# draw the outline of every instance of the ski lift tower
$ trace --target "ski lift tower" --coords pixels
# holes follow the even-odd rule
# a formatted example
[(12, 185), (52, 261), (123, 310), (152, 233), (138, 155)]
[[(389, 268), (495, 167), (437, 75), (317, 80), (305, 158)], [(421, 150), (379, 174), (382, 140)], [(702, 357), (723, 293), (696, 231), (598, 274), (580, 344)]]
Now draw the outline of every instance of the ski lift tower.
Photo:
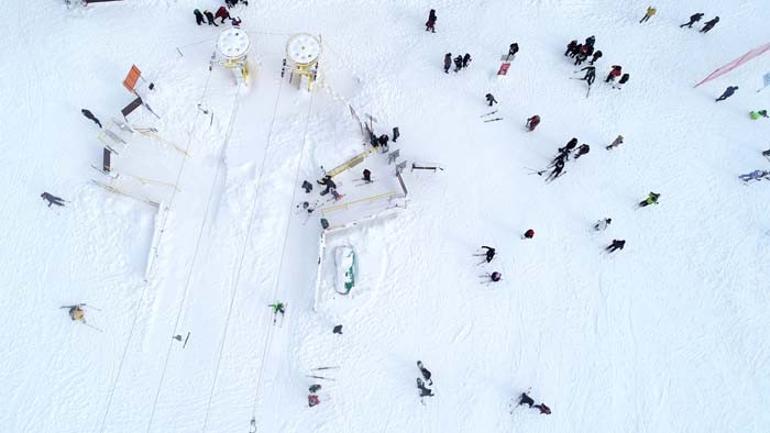
[(231, 28), (221, 32), (217, 42), (217, 50), (222, 57), (220, 64), (224, 67), (232, 71), (238, 84), (244, 86), (248, 85), (249, 75), (249, 69), (247, 57), (250, 46), (250, 40), (248, 34), (244, 31), (238, 28)]
[(290, 37), (286, 46), (286, 59), (284, 59), (284, 71), (287, 66), (287, 60), (290, 69), (289, 82), (296, 85), (298, 89), (303, 87), (310, 91), (317, 78), (318, 64), (321, 52), (321, 39), (306, 33), (299, 33)]

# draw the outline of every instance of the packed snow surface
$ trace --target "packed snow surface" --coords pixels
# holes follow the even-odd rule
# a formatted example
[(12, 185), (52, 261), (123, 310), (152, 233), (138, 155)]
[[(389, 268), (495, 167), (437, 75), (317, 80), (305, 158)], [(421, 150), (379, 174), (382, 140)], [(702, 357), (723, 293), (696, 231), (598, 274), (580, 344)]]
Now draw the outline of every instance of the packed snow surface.
[[(0, 425), (5, 433), (132, 432), (768, 432), (770, 427), (770, 182), (739, 182), (737, 175), (770, 166), (759, 152), (770, 147), (770, 119), (749, 120), (748, 111), (770, 108), (770, 90), (757, 93), (770, 66), (770, 52), (697, 89), (692, 86), (714, 69), (769, 40), (770, 11), (765, 0), (656, 0), (657, 15), (639, 25), (648, 3), (610, 0), (440, 1), (256, 1), (232, 9), (250, 38), (248, 89), (236, 85), (233, 73), (209, 61), (222, 27), (196, 26), (192, 9), (217, 11), (218, 1), (128, 0), (69, 8), (62, 2), (6, 2), (0, 71), (0, 191), (0, 300), (5, 309), (0, 319)], [(345, 207), (345, 218), (319, 201), (321, 166), (328, 170), (368, 149), (348, 106), (382, 135), (398, 125), (402, 136), (392, 146), (408, 164), (403, 174), (410, 195), (385, 216), (328, 234), (322, 273), (317, 273), (322, 216), (338, 226), (390, 206), (389, 199), (364, 201), (369, 208)], [(312, 92), (297, 89), (280, 76), (286, 41), (297, 32), (321, 36), (319, 80)], [(399, 190), (384, 154), (375, 153), (339, 178), (339, 192), (349, 201)], [(594, 35), (602, 53), (590, 98), (564, 51), (567, 42)], [(145, 100), (159, 117), (140, 107), (129, 119), (134, 127), (156, 128), (157, 133), (123, 132), (112, 121), (134, 97), (120, 83), (133, 63), (143, 71)], [(549, 184), (536, 174), (572, 136), (591, 146), (590, 153), (566, 164), (566, 174)], [(355, 288), (346, 297), (333, 291), (335, 246), (354, 247), (358, 265)], [(417, 359), (433, 373), (435, 397), (419, 400)], [(469, 68), (444, 75), (441, 61), (445, 53), (473, 55)], [(526, 391), (554, 411), (548, 416), (510, 402)], [(632, 77), (621, 91), (602, 81), (615, 63)], [(521, 48), (506, 77), (496, 77), (501, 57), (515, 40)], [(115, 146), (113, 180), (98, 172), (105, 142)], [(128, 144), (117, 144), (79, 112), (85, 107)], [(85, 302), (86, 325), (71, 321), (64, 306)], [(474, 255), (482, 244), (497, 247), (498, 255), (489, 265)], [(70, 201), (63, 207), (46, 207), (39, 194), (46, 191)], [(638, 209), (636, 204), (651, 191), (661, 193), (660, 205)], [(308, 386), (321, 383), (319, 406), (308, 407)], [(430, 8), (437, 10), (436, 34), (425, 32), (424, 23)], [(609, 255), (602, 251), (614, 238), (627, 240), (625, 249)], [(376, 182), (360, 187), (354, 180), (368, 166)], [(706, 15), (692, 30), (678, 27), (697, 11)], [(535, 113), (543, 118), (535, 132), (524, 131), (524, 121)], [(590, 226), (604, 216), (613, 220), (606, 232), (593, 232)], [(729, 84), (741, 87), (731, 99), (713, 102)], [(697, 31), (716, 14), (722, 19), (709, 34)], [(285, 302), (286, 316), (274, 318), (269, 303)], [(502, 281), (485, 285), (483, 274), (502, 271)], [(440, 165), (444, 171), (410, 170), (411, 164)], [(620, 133), (626, 142), (612, 151), (603, 149)], [(319, 208), (309, 215), (298, 205), (307, 199)], [(484, 94), (493, 93), (500, 105), (486, 107)], [(93, 183), (92, 178), (128, 194), (113, 193)], [(316, 186), (308, 195), (299, 186), (305, 178)], [(529, 227), (536, 231), (535, 239), (520, 239)]]

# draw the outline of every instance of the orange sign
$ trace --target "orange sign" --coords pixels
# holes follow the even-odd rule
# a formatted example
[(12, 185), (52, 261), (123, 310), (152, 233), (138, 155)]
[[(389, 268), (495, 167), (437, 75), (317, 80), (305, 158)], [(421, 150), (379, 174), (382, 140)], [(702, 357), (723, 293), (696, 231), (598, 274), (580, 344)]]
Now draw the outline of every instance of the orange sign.
[(132, 93), (136, 84), (138, 80), (141, 76), (141, 72), (137, 66), (133, 65), (132, 66), (126, 77), (123, 82), (124, 87), (126, 87)]

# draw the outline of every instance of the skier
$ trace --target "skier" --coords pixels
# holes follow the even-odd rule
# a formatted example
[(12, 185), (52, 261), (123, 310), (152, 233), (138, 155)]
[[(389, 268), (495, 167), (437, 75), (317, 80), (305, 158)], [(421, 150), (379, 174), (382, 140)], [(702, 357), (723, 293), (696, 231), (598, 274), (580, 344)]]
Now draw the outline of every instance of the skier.
[(598, 51), (594, 52), (593, 56), (589, 64), (592, 65), (599, 59), (603, 56), (603, 54), (601, 50), (596, 50)]
[(518, 43), (514, 42), (515, 43), (510, 44), (509, 48), (508, 57), (511, 58), (515, 58), (515, 56), (519, 50), (519, 48)]
[(572, 137), (564, 147), (558, 149), (559, 154), (560, 153), (566, 153), (567, 155), (567, 161), (569, 152), (577, 146), (578, 140), (576, 137)]
[(309, 182), (307, 180), (303, 180), (303, 182), (301, 186), (305, 191), (306, 193), (310, 193), (312, 191), (313, 187), (313, 185)]
[(430, 387), (434, 384), (431, 378), (432, 374), (431, 373), (428, 369), (424, 367), (422, 361), (418, 360), (417, 365), (424, 379)]
[(653, 16), (656, 14), (656, 9), (649, 5), (644, 16), (639, 22), (640, 23), (646, 22), (647, 21)]
[(320, 400), (318, 396), (318, 395), (312, 393), (308, 395), (308, 405), (309, 407), (313, 407), (319, 404), (320, 404)]
[(283, 321), (283, 318), (285, 314), (285, 304), (279, 301), (276, 301), (275, 303), (267, 305), (272, 309), (274, 315), (273, 320), (273, 325), (274, 323), (275, 325), (278, 314), (280, 314)]
[(63, 207), (65, 206), (64, 201), (65, 203), (65, 200), (59, 197), (53, 195), (47, 192), (43, 192), (40, 197), (45, 200), (48, 201), (48, 205), (49, 209), (52, 205), (62, 206)]
[(595, 39), (596, 39), (594, 35), (592, 35), (585, 39), (585, 45), (587, 45), (593, 47), (594, 47), (595, 43)]
[(454, 72), (459, 72), (459, 70), (463, 68), (463, 57), (459, 55), (458, 56), (454, 58), (454, 62), (455, 66)]
[(574, 49), (570, 52), (569, 56), (572, 58), (573, 58), (582, 50), (583, 44), (577, 44)]
[(232, 8), (235, 7), (238, 2), (238, 0), (225, 0), (225, 3), (228, 8)]
[(102, 125), (98, 118), (96, 118), (90, 110), (86, 109), (82, 109), (81, 112), (84, 116), (85, 117), (90, 120), (97, 124), (102, 129)]
[(220, 6), (215, 15), (215, 18), (219, 18), (221, 19), (220, 24), (224, 24), (225, 19), (230, 19), (230, 15), (226, 7), (224, 6)]
[(304, 210), (309, 214), (312, 214), (310, 213), (314, 212), (315, 208), (310, 206), (310, 204), (308, 201), (304, 201), (299, 205), (297, 205), (297, 208), (301, 208), (300, 207)]
[(530, 239), (534, 238), (535, 234), (535, 232), (533, 229), (529, 229), (523, 234), (522, 239)]
[(539, 125), (541, 119), (539, 115), (533, 115), (533, 116), (527, 119), (526, 127), (527, 127), (530, 132), (535, 130), (534, 129)]
[(660, 193), (650, 192), (647, 198), (642, 201), (639, 203), (639, 207), (645, 207), (652, 204), (658, 204), (658, 200), (660, 196)]
[(567, 48), (564, 54), (564, 56), (566, 56), (570, 55), (575, 52), (577, 48), (578, 42), (577, 40), (572, 40), (567, 46)]
[(590, 146), (586, 144), (580, 144), (582, 145), (578, 147), (575, 155), (574, 158), (576, 160), (581, 156), (587, 154), (590, 150)]
[(343, 325), (339, 324), (333, 327), (333, 333), (336, 334), (342, 335), (343, 333), (342, 334)]
[(481, 249), (483, 249), (486, 251), (480, 255), (486, 256), (485, 257), (486, 263), (490, 263), (493, 259), (496, 253), (496, 249), (492, 247), (486, 246), (481, 246)]
[(450, 53), (446, 53), (444, 59), (444, 70), (447, 75), (450, 68), (451, 68), (452, 62), (452, 54)]
[(436, 13), (434, 9), (430, 9), (429, 16), (427, 22), (425, 23), (426, 27), (426, 31), (430, 31), (435, 34), (435, 24), (437, 20), (437, 18)]
[(82, 307), (86, 304), (78, 304), (76, 305), (66, 306), (61, 308), (68, 308), (68, 313), (72, 321), (80, 321), (85, 323), (85, 312)]
[(767, 110), (760, 110), (758, 111), (751, 111), (750, 113), (750, 117), (752, 120), (756, 120), (760, 118), (761, 117), (768, 118), (768, 114)]
[(622, 240), (614, 239), (610, 245), (605, 248), (605, 250), (609, 253), (615, 252), (617, 250), (622, 250), (624, 247), (626, 241)]
[(714, 101), (717, 102), (722, 101), (732, 96), (739, 87), (737, 86), (728, 86), (721, 96)]
[(763, 150), (762, 155), (768, 158), (770, 158), (770, 149), (764, 151)]
[(630, 76), (628, 73), (624, 73), (621, 77), (619, 81), (615, 84), (613, 81), (612, 88), (620, 90), (625, 83), (629, 80)]
[(764, 170), (756, 170), (749, 173), (745, 174), (739, 176), (740, 179), (747, 183), (752, 180), (760, 181), (764, 179), (768, 179), (767, 176), (770, 175), (770, 171)]
[(500, 272), (496, 271), (495, 271), (488, 275), (491, 282), (497, 282), (501, 280), (502, 275)]
[(595, 76), (596, 74), (595, 70), (595, 66), (590, 65), (580, 69), (580, 71), (586, 70), (585, 76), (580, 80), (585, 80), (589, 86), (591, 86), (595, 80)]
[(322, 385), (318, 384), (313, 384), (308, 388), (309, 392), (314, 394), (318, 392), (322, 387)]
[(606, 150), (609, 150), (618, 146), (623, 143), (624, 138), (622, 135), (618, 135), (616, 138), (610, 145), (606, 146)]
[(613, 65), (611, 70), (605, 80), (606, 83), (613, 81), (622, 74), (622, 67), (618, 65)]
[(199, 9), (195, 9), (193, 12), (195, 16), (197, 25), (200, 26), (200, 25), (205, 23), (205, 19), (203, 15)]
[(491, 93), (487, 93), (485, 96), (487, 102), (490, 107), (494, 104), (497, 104), (498, 102)]
[(703, 13), (696, 13), (692, 15), (691, 16), (689, 22), (680, 25), (680, 28), (685, 27), (692, 28), (693, 23), (699, 22), (704, 15)]
[(364, 169), (363, 171), (363, 175), (362, 179), (366, 182), (364, 183), (370, 183), (372, 182), (371, 175), (371, 171), (368, 169)]
[(527, 405), (531, 408), (533, 407), (534, 401), (527, 393), (522, 393), (520, 396), (518, 405), (522, 405), (526, 404)]
[(318, 184), (326, 186), (325, 190), (320, 193), (322, 196), (327, 194), (330, 190), (335, 189), (336, 189), (336, 185), (333, 181), (331, 177), (332, 176), (326, 175), (321, 180), (317, 180)]
[(466, 68), (470, 63), (472, 59), (469, 53), (467, 53), (463, 56), (462, 61), (462, 68)]
[(219, 26), (216, 24), (214, 15), (209, 11), (207, 10), (204, 11), (204, 16), (205, 16), (209, 25), (213, 25), (217, 27)]
[(421, 378), (417, 378), (416, 380), (417, 386), (420, 392), (420, 397), (432, 397), (436, 395), (434, 394), (433, 394), (432, 390), (426, 387), (422, 379)]
[(395, 144), (400, 134), (400, 132), (398, 127), (394, 127), (392, 130), (392, 136), (393, 136), (392, 140)]
[(612, 220), (611, 218), (605, 218), (600, 220), (599, 220), (594, 224), (593, 229), (596, 231), (604, 231), (611, 224)]
[(539, 409), (540, 413), (543, 414), (550, 415), (551, 413), (551, 411), (549, 407), (543, 403), (541, 403), (537, 405), (534, 405), (534, 407)]
[(718, 16), (715, 17), (715, 18), (711, 20), (706, 22), (704, 26), (700, 31), (702, 33), (706, 33), (710, 31), (719, 21), (720, 20)]
[(554, 168), (546, 179), (546, 183), (552, 181), (561, 176), (565, 165), (563, 157), (557, 157), (557, 160), (555, 161)]
[(380, 148), (383, 153), (387, 152), (389, 148), (389, 138), (387, 134), (381, 134), (377, 140)]
[(590, 45), (585, 44), (581, 46), (581, 47), (576, 57), (575, 65), (579, 65), (583, 62), (590, 56), (594, 53), (594, 48)]

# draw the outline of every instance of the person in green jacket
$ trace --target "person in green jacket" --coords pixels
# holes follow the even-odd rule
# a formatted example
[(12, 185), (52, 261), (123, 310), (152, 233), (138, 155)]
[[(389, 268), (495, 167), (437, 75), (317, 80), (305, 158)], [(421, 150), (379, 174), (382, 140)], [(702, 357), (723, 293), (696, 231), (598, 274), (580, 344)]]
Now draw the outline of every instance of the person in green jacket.
[(752, 111), (750, 112), (750, 116), (752, 120), (756, 120), (760, 118), (760, 117), (769, 118), (767, 110), (759, 110), (757, 111)]
[(641, 207), (645, 207), (652, 204), (658, 204), (658, 200), (661, 194), (653, 192), (650, 192), (647, 198), (639, 203), (640, 208)]

